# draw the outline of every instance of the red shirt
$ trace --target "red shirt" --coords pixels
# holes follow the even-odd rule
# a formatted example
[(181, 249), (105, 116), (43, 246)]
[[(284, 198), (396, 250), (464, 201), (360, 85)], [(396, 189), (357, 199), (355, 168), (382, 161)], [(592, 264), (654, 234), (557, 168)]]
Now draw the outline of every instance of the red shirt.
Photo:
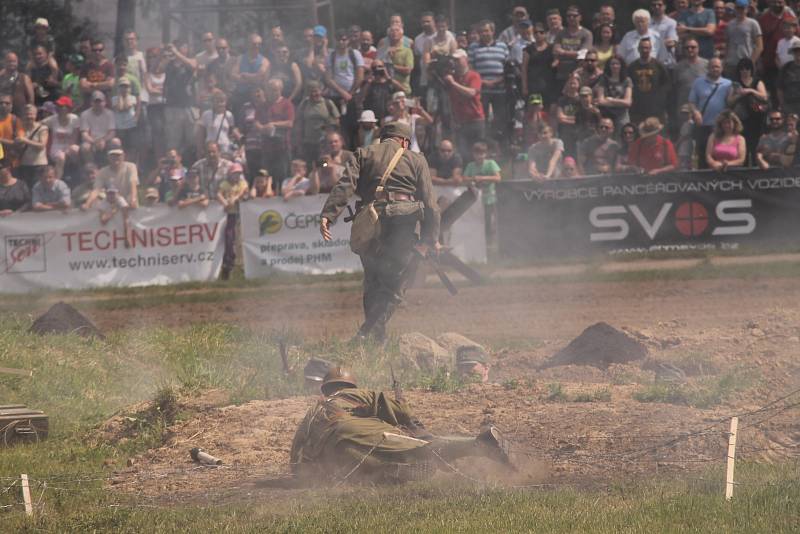
[[(270, 105), (266, 111), (266, 122), (273, 122), (294, 121), (295, 114), (294, 105), (288, 98), (281, 97)], [(278, 128), (276, 132), (275, 136), (284, 140), (285, 145), (278, 143), (274, 148), (279, 150), (284, 149), (289, 145), (291, 126), (287, 128)]]
[(480, 76), (475, 70), (469, 70), (461, 77), (456, 77), (456, 83), (476, 90), (476, 94), (471, 97), (466, 96), (461, 93), (452, 86), (448, 88), (449, 97), (451, 102), (452, 113), (456, 123), (462, 124), (479, 120), (483, 120), (485, 116), (480, 94), (482, 81)]
[(783, 20), (791, 19), (791, 13), (786, 10), (780, 15), (775, 15), (770, 8), (757, 19), (762, 31), (764, 48), (761, 56), (765, 69), (777, 69), (776, 58), (776, 49), (778, 42), (783, 38), (782, 29)]
[(657, 134), (654, 144), (644, 144), (645, 139), (637, 139), (630, 145), (628, 153), (628, 164), (642, 168), (646, 172), (670, 165), (677, 166), (677, 156), (673, 145), (671, 141)]

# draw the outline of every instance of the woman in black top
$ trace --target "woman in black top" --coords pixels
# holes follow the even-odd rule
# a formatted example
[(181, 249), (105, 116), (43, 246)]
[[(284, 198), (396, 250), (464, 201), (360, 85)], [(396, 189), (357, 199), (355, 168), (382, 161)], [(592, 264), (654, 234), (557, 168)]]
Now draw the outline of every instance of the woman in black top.
[(742, 134), (745, 138), (749, 159), (745, 161), (745, 165), (754, 165), (756, 149), (763, 130), (766, 114), (769, 108), (769, 97), (764, 82), (757, 77), (753, 62), (750, 58), (745, 57), (738, 62), (732, 88), (727, 97), (727, 103), (743, 124)]
[(29, 189), (23, 181), (17, 179), (12, 175), (10, 167), (10, 162), (7, 158), (0, 161), (0, 217), (10, 216), (14, 213), (27, 210), (30, 206), (31, 202), (31, 194)]
[(549, 109), (557, 98), (561, 88), (556, 86), (553, 64), (555, 60), (552, 47), (547, 40), (547, 31), (541, 23), (535, 23), (534, 28), (534, 42), (523, 50), (522, 76), (521, 74), (523, 96), (527, 99), (528, 95), (535, 94), (542, 94), (545, 109)]

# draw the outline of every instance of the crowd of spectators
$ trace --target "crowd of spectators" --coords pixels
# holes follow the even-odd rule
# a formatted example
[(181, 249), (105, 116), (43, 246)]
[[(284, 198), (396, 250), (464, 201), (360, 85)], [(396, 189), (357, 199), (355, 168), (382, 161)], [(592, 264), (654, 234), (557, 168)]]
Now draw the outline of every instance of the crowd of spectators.
[(427, 154), (436, 185), (478, 184), (488, 207), (494, 203), (494, 183), (502, 178), (544, 180), (607, 174), (655, 174), (677, 170), (786, 167), (796, 164), (800, 102), (800, 46), (796, 3), (790, 6), (784, 0), (723, 2), (650, 0), (650, 9), (636, 9), (630, 21), (618, 21), (612, 4), (600, 5), (595, 13), (582, 13), (577, 6), (548, 10), (542, 20), (533, 20), (525, 6), (514, 6), (508, 26), (499, 30), (491, 20), (481, 20), (462, 31), (452, 32), (446, 15), (423, 12), (414, 23), (422, 31), (410, 36), (401, 17), (393, 14), (384, 28), (348, 27), (331, 32), (323, 26), (308, 27), (296, 36), (288, 36), (275, 24), (265, 39), (254, 33), (240, 41), (204, 32), (194, 47), (180, 40), (141, 47), (135, 31), (124, 31), (123, 46), (112, 58), (103, 39), (81, 35), (71, 51), (56, 50), (48, 19), (38, 18), (23, 50), (5, 51), (0, 74), (0, 217), (26, 210), (98, 209), (104, 223), (110, 214), (161, 203), (181, 209), (219, 201), (235, 223), (239, 201), (277, 196), (287, 199), (330, 191), (357, 148), (379, 142), (381, 125), (391, 121), (406, 122), (414, 132), (410, 149)]

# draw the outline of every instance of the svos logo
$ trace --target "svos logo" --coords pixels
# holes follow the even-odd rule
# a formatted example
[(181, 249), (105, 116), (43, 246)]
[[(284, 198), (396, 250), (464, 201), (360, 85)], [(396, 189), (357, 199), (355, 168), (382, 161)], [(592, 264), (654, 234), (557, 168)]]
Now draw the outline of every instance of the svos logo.
[[(638, 224), (652, 241), (660, 231), (674, 204), (665, 202), (657, 213), (648, 218), (636, 204), (624, 205), (600, 206), (592, 209), (589, 214), (589, 221), (594, 228), (600, 230), (590, 233), (590, 241), (595, 242), (624, 240), (629, 236), (631, 223)], [(748, 211), (752, 206), (752, 199), (723, 200), (714, 207), (717, 223), (711, 231), (712, 236), (743, 235), (751, 234), (756, 229), (756, 218)], [(703, 235), (709, 227), (710, 222), (708, 212), (705, 206), (698, 202), (686, 202), (677, 206), (674, 213), (674, 224), (679, 233), (687, 237), (697, 237)]]

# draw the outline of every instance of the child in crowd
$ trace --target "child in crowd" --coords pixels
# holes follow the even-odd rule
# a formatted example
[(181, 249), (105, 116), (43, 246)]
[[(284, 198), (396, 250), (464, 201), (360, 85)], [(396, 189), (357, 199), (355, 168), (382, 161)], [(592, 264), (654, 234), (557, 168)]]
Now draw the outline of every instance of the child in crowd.
[(180, 193), (184, 183), (184, 173), (174, 172), (169, 177), (169, 188), (164, 197), (164, 202), (172, 207), (177, 205), (178, 200), (178, 196)]
[(256, 175), (250, 193), (250, 198), (270, 198), (275, 196), (273, 189), (272, 178), (267, 170), (261, 168)]
[(226, 211), (227, 215), (224, 233), (224, 249), (223, 262), (220, 276), (221, 280), (228, 280), (234, 265), (236, 256), (235, 241), (239, 215), (239, 203), (247, 194), (249, 190), (247, 181), (244, 177), (244, 169), (240, 163), (235, 163), (230, 166), (225, 180), (220, 183), (217, 194), (217, 199)]
[(305, 161), (301, 159), (296, 159), (291, 162), (292, 177), (285, 179), (282, 183), (282, 194), (285, 201), (292, 198), (306, 195), (311, 186), (311, 182), (307, 175), (307, 166)]
[(500, 168), (494, 159), (488, 159), (488, 145), (484, 142), (475, 142), (472, 147), (473, 162), (468, 163), (462, 174), (466, 181), (475, 183), (481, 188), (485, 214), (485, 226), (487, 245), (490, 249), (494, 247), (496, 228), (496, 210), (495, 205), (497, 201), (495, 183), (501, 180)]
[(148, 187), (145, 191), (144, 197), (144, 201), (142, 202), (142, 206), (147, 207), (153, 207), (159, 204), (159, 193), (157, 188), (153, 187)]
[(74, 108), (78, 110), (82, 108), (83, 102), (82, 93), (80, 87), (80, 72), (83, 66), (84, 58), (80, 53), (67, 56), (65, 66), (65, 74), (61, 83), (61, 94), (71, 97)]
[(81, 210), (85, 211), (91, 208), (94, 203), (99, 197), (94, 193), (95, 189), (95, 181), (98, 174), (98, 167), (93, 163), (86, 163), (83, 168), (83, 181), (72, 190), (72, 202), (74, 206), (79, 206)]
[(186, 172), (185, 182), (183, 186), (177, 194), (177, 207), (180, 209), (193, 205), (197, 205), (204, 208), (208, 206), (209, 202), (209, 198), (204, 190), (201, 186), (199, 173), (195, 169), (191, 169)]
[(122, 213), (124, 223), (129, 208), (128, 204), (117, 188), (112, 186), (106, 189), (105, 194), (105, 198), (99, 201), (97, 206), (100, 216), (100, 224), (105, 225), (118, 213)]

